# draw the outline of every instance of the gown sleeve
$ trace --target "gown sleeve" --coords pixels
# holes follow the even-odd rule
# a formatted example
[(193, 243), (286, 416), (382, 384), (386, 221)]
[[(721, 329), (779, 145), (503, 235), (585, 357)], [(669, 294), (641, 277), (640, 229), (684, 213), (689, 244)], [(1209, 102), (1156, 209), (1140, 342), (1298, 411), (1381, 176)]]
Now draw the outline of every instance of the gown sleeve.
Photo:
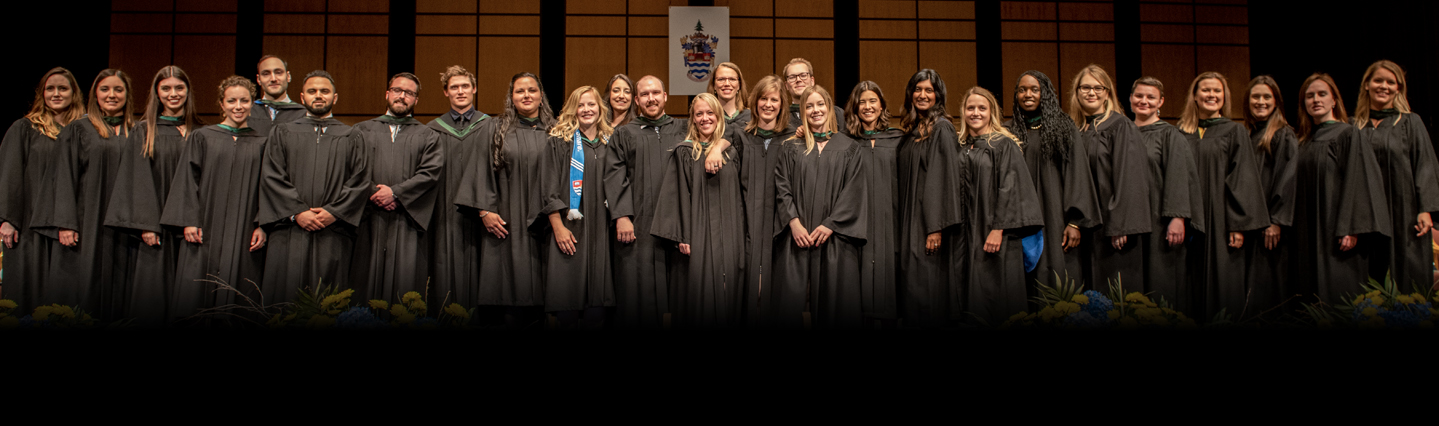
[(77, 129), (77, 125), (68, 125), (57, 135), (56, 142), (55, 159), (43, 185), (51, 194), (36, 194), (37, 207), (32, 225), (41, 234), (53, 238), (58, 238), (60, 229), (79, 230), (80, 180), (88, 164), (85, 153), (87, 149), (82, 132)]
[(480, 211), (495, 211), (498, 203), (498, 192), (494, 178), (493, 139), (493, 133), (495, 129), (495, 119), (487, 119), (488, 124), (482, 124), (478, 131), (483, 132), (477, 139), (478, 143), (465, 170), (451, 170), (452, 175), (460, 177), (459, 185), (454, 200), (448, 200), (462, 210), (467, 210), (472, 214), (476, 214)]
[(289, 175), (288, 168), (287, 147), (282, 126), (278, 125), (271, 128), (261, 169), (261, 183), (259, 193), (259, 206), (256, 222), (261, 225), (266, 225), (289, 219), (293, 215), (303, 212), (310, 207), (300, 200), (299, 193)]
[(390, 186), (397, 203), (401, 205), (422, 230), (427, 230), (436, 207), (436, 199), (441, 196), (435, 190), (444, 168), (444, 153), (439, 141), (439, 133), (422, 128), (419, 136), (411, 136), (420, 138), (419, 164), (414, 174), (403, 182)]
[[(103, 222), (106, 226), (158, 233), (162, 231), (159, 220), (163, 206), (162, 202), (167, 194), (159, 194), (159, 184), (155, 182), (151, 170), (151, 159), (145, 157), (142, 152), (145, 134), (142, 126), (136, 126), (137, 132), (131, 132), (125, 142), (125, 147), (120, 156), (119, 168), (109, 204)], [(186, 138), (188, 142), (200, 138), (194, 136), (196, 132), (191, 132)]]
[[(30, 225), (28, 215), (30, 207), (26, 202), (33, 203), (36, 194), (29, 194), (25, 182), (25, 172), (31, 135), (28, 120), (22, 119), (16, 121), (7, 131), (0, 143), (0, 222), (8, 222), (19, 231)], [(33, 165), (34, 168), (42, 165)]]
[(1163, 145), (1162, 169), (1164, 174), (1163, 188), (1158, 188), (1161, 192), (1159, 211), (1160, 217), (1193, 219), (1193, 213), (1196, 206), (1193, 203), (1195, 194), (1192, 190), (1198, 182), (1197, 168), (1191, 145), (1181, 132), (1165, 132), (1161, 138)]
[(922, 215), (924, 233), (929, 234), (940, 232), (949, 227), (962, 222), (961, 189), (961, 170), (958, 166), (960, 157), (958, 137), (952, 124), (947, 120), (940, 120), (934, 127), (930, 140), (918, 143), (928, 144), (926, 158), (921, 162), (925, 176), (923, 192), (920, 198), (920, 210)]
[(694, 214), (692, 203), (692, 173), (694, 160), (690, 159), (693, 153), (687, 144), (682, 144), (671, 151), (670, 161), (666, 162), (664, 176), (669, 178), (660, 185), (659, 196), (655, 208), (655, 216), (651, 225), (650, 235), (683, 244), (689, 242), (690, 223)]
[(203, 137), (197, 136), (187, 143), (174, 176), (170, 192), (166, 197), (165, 207), (160, 218), (160, 224), (179, 227), (201, 227), (202, 208), (200, 190), (200, 181), (204, 166), (203, 162), (208, 144)]
[[(571, 143), (561, 138), (551, 137), (547, 141), (550, 148), (551, 157), (549, 163), (553, 165), (554, 171), (545, 175), (545, 184), (544, 205), (541, 209), (541, 214), (546, 215), (556, 212), (563, 213), (568, 210), (569, 183), (568, 174), (573, 153)], [(547, 227), (548, 221), (544, 221)]]
[[(792, 176), (796, 173), (795, 164), (802, 153), (795, 147), (790, 146), (795, 143), (787, 140), (775, 148), (779, 149), (775, 172), (775, 218), (774, 237), (782, 234), (790, 229), (789, 223), (792, 219), (800, 217), (800, 212), (795, 198)], [(801, 224), (807, 228), (811, 228), (816, 224)]]
[(346, 143), (349, 148), (346, 159), (348, 166), (343, 170), (347, 174), (343, 180), (336, 198), (322, 207), (337, 219), (353, 226), (359, 226), (368, 198), (373, 192), (373, 188), (367, 183), (370, 181), (367, 164), (366, 147), (359, 132), (352, 132), (344, 137), (349, 141), (336, 141), (336, 143)]
[(1383, 188), (1381, 171), (1373, 151), (1357, 138), (1353, 128), (1349, 126), (1329, 148), (1329, 160), (1335, 162), (1341, 171), (1341, 176), (1336, 180), (1341, 187), (1336, 190), (1338, 203), (1333, 238), (1374, 232), (1391, 237), (1392, 221), (1388, 208), (1387, 197)]
[[(1102, 225), (1102, 217), (1099, 213), (1100, 204), (1091, 173), (1088, 153), (1090, 148), (1084, 138), (1080, 137), (1077, 130), (1072, 130), (1070, 134), (1071, 152), (1063, 173), (1064, 182), (1063, 186), (1064, 192), (1065, 220), (1083, 228), (1090, 228)], [(1073, 126), (1072, 121), (1063, 120), (1065, 125)]]
[(1103, 224), (1105, 236), (1118, 236), (1150, 232), (1152, 228), (1151, 211), (1149, 204), (1149, 189), (1152, 184), (1147, 173), (1148, 165), (1142, 137), (1133, 123), (1122, 117), (1110, 117), (1109, 120), (1118, 120), (1109, 130), (1110, 143), (1109, 162), (1110, 173), (1106, 176), (1113, 191), (1110, 199), (1102, 201), (1101, 208), (1109, 212)]
[(1412, 168), (1414, 172), (1414, 188), (1418, 212), (1406, 212), (1406, 216), (1421, 212), (1434, 212), (1439, 211), (1439, 169), (1439, 164), (1428, 131), (1421, 118), (1416, 114), (1406, 114), (1402, 116), (1408, 123), (1404, 126), (1407, 130)]
[(991, 153), (994, 167), (994, 188), (988, 189), (993, 197), (993, 209), (988, 209), (983, 213), (991, 216), (984, 222), (992, 225), (991, 229), (1007, 230), (1043, 226), (1039, 199), (1021, 151), (1015, 142), (1002, 136), (992, 141)]
[(1271, 223), (1286, 226), (1292, 226), (1295, 206), (1294, 201), (1297, 179), (1297, 139), (1291, 129), (1285, 128), (1275, 133), (1271, 142), (1271, 147), (1275, 160), (1272, 182), (1272, 194), (1268, 202)]
[(1256, 153), (1243, 126), (1237, 125), (1229, 125), (1231, 130), (1227, 136), (1221, 136), (1229, 145), (1227, 149), (1230, 158), (1225, 179), (1225, 186), (1227, 190), (1226, 211), (1226, 227), (1228, 232), (1242, 232), (1268, 227), (1270, 217), (1259, 181)]
[(845, 163), (841, 182), (837, 183), (840, 187), (830, 210), (830, 214), (820, 223), (835, 233), (857, 240), (867, 240), (869, 199), (865, 171), (865, 156), (860, 153), (862, 146), (856, 141), (845, 153), (847, 159)]
[(629, 176), (627, 166), (633, 154), (631, 133), (623, 128), (615, 131), (613, 138), (607, 146), (609, 152), (606, 158), (603, 179), (605, 187), (606, 200), (610, 207), (612, 219), (635, 216), (631, 192), (631, 180)]

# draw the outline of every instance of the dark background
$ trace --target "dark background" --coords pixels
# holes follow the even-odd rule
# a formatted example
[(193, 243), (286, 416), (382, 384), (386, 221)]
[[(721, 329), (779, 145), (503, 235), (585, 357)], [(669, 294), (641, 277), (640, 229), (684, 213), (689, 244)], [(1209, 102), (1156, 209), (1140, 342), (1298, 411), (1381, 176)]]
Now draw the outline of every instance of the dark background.
[[(1311, 72), (1328, 72), (1336, 81), (1351, 115), (1362, 72), (1376, 59), (1390, 59), (1406, 69), (1410, 104), (1432, 128), (1435, 82), (1439, 77), (1439, 30), (1433, 21), (1439, 6), (1431, 2), (1365, 2), (1311, 1), (1300, 7), (1288, 2), (1259, 1), (1248, 4), (1250, 67), (1252, 75), (1271, 74), (1282, 86), (1286, 112), (1293, 122), (1299, 103), (1298, 86)], [(74, 72), (87, 91), (91, 77), (108, 65), (110, 12), (109, 1), (80, 1), (76, 2), (29, 2), (8, 7), (8, 22), (4, 30), (12, 50), (4, 68), (4, 80), (13, 86), (0, 97), (0, 117), (20, 117), (27, 111), (39, 76), (54, 66), (63, 66)], [(1139, 67), (1138, 40), (1137, 1), (1115, 1), (1117, 75), (1136, 75)], [(414, 1), (392, 0), (389, 73), (413, 69), (413, 29), (413, 19), (392, 19), (414, 11)], [(1000, 54), (997, 24), (981, 19), (978, 23), (978, 84), (996, 89), (1009, 85), (1014, 76), (1002, 75), (996, 56)], [(541, 74), (562, 74), (566, 65), (563, 48), (545, 49), (563, 45), (563, 31), (552, 31), (555, 25), (563, 26), (563, 2), (545, 3), (546, 15), (542, 17), (542, 31), (562, 36), (542, 39)], [(257, 42), (240, 36), (236, 46), (237, 75), (253, 75), (253, 60), (262, 54)], [(835, 0), (835, 28), (850, 28), (856, 18), (856, 1)], [(835, 31), (836, 63), (855, 55), (858, 38), (849, 38), (852, 31)], [(262, 2), (241, 1), (239, 15), (240, 29), (259, 26)], [(840, 68), (835, 71), (836, 87), (851, 87), (861, 79), (857, 70)], [(568, 88), (547, 86), (553, 105), (560, 105)], [(997, 1), (977, 1), (975, 7), (981, 17), (999, 7)], [(1233, 91), (1242, 91), (1247, 78), (1229, 75)], [(712, 5), (713, 1), (691, 1), (690, 5)], [(146, 81), (135, 81), (136, 90), (144, 90)], [(848, 90), (835, 90), (836, 97), (846, 97)], [(1127, 88), (1121, 87), (1121, 97), (1127, 97)], [(545, 54), (546, 50), (562, 53), (555, 55)]]

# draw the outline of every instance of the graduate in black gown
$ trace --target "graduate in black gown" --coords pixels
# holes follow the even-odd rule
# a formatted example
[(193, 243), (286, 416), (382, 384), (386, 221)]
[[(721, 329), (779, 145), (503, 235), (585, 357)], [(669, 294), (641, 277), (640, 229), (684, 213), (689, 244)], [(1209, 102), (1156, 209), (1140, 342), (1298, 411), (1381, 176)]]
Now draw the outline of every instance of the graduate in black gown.
[(554, 155), (548, 141), (548, 132), (554, 123), (553, 113), (546, 99), (538, 77), (530, 73), (521, 73), (513, 76), (510, 82), (503, 115), (494, 119), (492, 138), (481, 143), (467, 170), (463, 171), (459, 189), (454, 202), (464, 213), (477, 216), (486, 230), (480, 243), (479, 277), (475, 304), (499, 307), (505, 311), (505, 322), (512, 327), (525, 326), (539, 319), (545, 299), (544, 290), (545, 254), (552, 241), (543, 231), (549, 214), (543, 211), (549, 178), (544, 172)]
[(1191, 84), (1178, 126), (1188, 137), (1192, 145), (1201, 191), (1192, 227), (1202, 233), (1188, 242), (1188, 274), (1195, 297), (1192, 315), (1210, 319), (1222, 310), (1234, 318), (1250, 317), (1274, 306), (1260, 305), (1256, 295), (1273, 293), (1273, 288), (1256, 288), (1270, 283), (1247, 284), (1248, 259), (1244, 247), (1244, 233), (1269, 227), (1270, 218), (1258, 174), (1257, 158), (1245, 127), (1229, 119), (1230, 89), (1223, 76), (1213, 71), (1199, 74)]
[(430, 244), (431, 301), (445, 305), (456, 302), (468, 308), (475, 305), (480, 274), (479, 244), (486, 232), (479, 218), (473, 214), (463, 214), (453, 203), (459, 191), (464, 173), (473, 166), (473, 161), (484, 161), (486, 157), (481, 153), (480, 148), (489, 144), (493, 119), (473, 106), (477, 81), (474, 74), (457, 65), (449, 67), (441, 77), (443, 91), (452, 109), (427, 124), (439, 134), (438, 141), (443, 155), (441, 159), (447, 172), (438, 176), (435, 190), (438, 198), (433, 213), (434, 219), (426, 237)]
[[(79, 120), (66, 127), (58, 140), (67, 147), (52, 172), (55, 195), (52, 213), (45, 216), (63, 246), (50, 265), (53, 278), (77, 283), (87, 283), (91, 291), (85, 309), (95, 311), (101, 319), (114, 320), (129, 316), (127, 310), (133, 292), (143, 310), (153, 314), (156, 307), (163, 313), (164, 291), (171, 274), (158, 268), (174, 266), (174, 241), (163, 241), (170, 234), (149, 235), (152, 245), (140, 246), (140, 240), (117, 229), (104, 226), (112, 199), (125, 198), (117, 201), (123, 218), (147, 215), (146, 221), (152, 221), (159, 210), (153, 175), (147, 166), (134, 173), (122, 174), (122, 160), (126, 157), (143, 155), (153, 159), (174, 161), (170, 147), (142, 146), (129, 144), (129, 132), (117, 132), (109, 126), (106, 137), (88, 120)], [(197, 127), (199, 122), (188, 94), (192, 87), (184, 72), (170, 65), (157, 73), (153, 85), (158, 91), (150, 97), (154, 110), (164, 110), (190, 129)], [(136, 264), (137, 250), (144, 250), (144, 265)], [(99, 101), (113, 105), (117, 100), (112, 96)], [(140, 201), (139, 208), (129, 208), (129, 201)], [(135, 200), (141, 191), (147, 198)], [(184, 145), (182, 137), (175, 148)]]
[(1271, 306), (1282, 302), (1298, 294), (1308, 294), (1313, 292), (1311, 287), (1306, 293), (1299, 293), (1289, 279), (1289, 258), (1293, 245), (1293, 232), (1295, 173), (1298, 144), (1296, 134), (1285, 118), (1283, 97), (1277, 83), (1268, 75), (1253, 78), (1248, 84), (1244, 104), (1246, 125), (1257, 156), (1261, 184), (1270, 218), (1269, 226), (1251, 235), (1253, 243), (1247, 245), (1250, 260), (1248, 281), (1257, 287), (1269, 290), (1261, 296), (1260, 306)]
[(617, 322), (621, 327), (638, 328), (657, 328), (664, 324), (664, 315), (671, 312), (667, 261), (670, 256), (680, 256), (674, 246), (664, 244), (648, 232), (653, 226), (655, 205), (660, 198), (659, 191), (667, 179), (663, 171), (673, 148), (684, 140), (687, 130), (687, 121), (669, 116), (663, 112), (668, 98), (661, 80), (653, 76), (644, 76), (636, 82), (636, 101), (641, 114), (633, 121), (617, 129), (608, 146), (611, 151), (606, 159), (605, 177), (606, 197), (616, 227), (611, 256), (615, 269)]
[(723, 158), (732, 163), (713, 174), (707, 173), (703, 159), (720, 146), (726, 125), (723, 118), (723, 104), (713, 95), (706, 93), (697, 96), (691, 106), (685, 141), (674, 147), (665, 169), (666, 181), (661, 185), (650, 234), (667, 241), (661, 244), (674, 244), (679, 255), (671, 265), (670, 284), (672, 323), (676, 328), (726, 328), (740, 325), (745, 282), (746, 217), (741, 187), (742, 163), (735, 148), (727, 148)]
[(615, 289), (610, 252), (612, 229), (603, 182), (605, 159), (609, 152), (606, 146), (612, 134), (602, 96), (598, 89), (591, 86), (582, 86), (571, 93), (549, 133), (551, 156), (544, 171), (548, 187), (542, 212), (548, 212), (543, 224), (552, 236), (553, 243), (546, 244), (547, 260), (545, 267), (545, 310), (557, 315), (561, 328), (574, 328), (580, 320), (586, 329), (603, 328), (607, 308), (616, 305)]
[(727, 133), (724, 137), (730, 140), (736, 139), (738, 133), (742, 132), (752, 117), (752, 112), (746, 103), (749, 98), (749, 88), (738, 65), (730, 62), (722, 62), (716, 66), (707, 87), (706, 92), (715, 96), (721, 102), (723, 111), (722, 115)]
[(1371, 263), (1370, 276), (1382, 280), (1387, 272), (1401, 289), (1430, 287), (1433, 283), (1433, 250), (1430, 233), (1433, 227), (1432, 212), (1439, 211), (1439, 167), (1429, 133), (1421, 117), (1413, 113), (1408, 104), (1405, 72), (1394, 62), (1382, 60), (1370, 65), (1362, 80), (1353, 123), (1356, 128), (1355, 137), (1373, 150), (1383, 178), (1383, 192), (1390, 208), (1391, 222), (1391, 247), (1377, 250), (1375, 262)]
[(1025, 260), (1021, 239), (1039, 232), (1043, 224), (1039, 202), (1022, 153), (1013, 135), (993, 118), (1002, 111), (992, 93), (980, 87), (973, 87), (965, 92), (963, 114), (965, 133), (960, 164), (963, 218), (958, 241), (971, 248), (960, 269), (966, 278), (961, 289), (967, 315), (980, 324), (998, 325), (1014, 314), (1026, 311), (1027, 303)]
[(1034, 269), (1028, 272), (1026, 281), (1030, 297), (1038, 296), (1037, 284), (1053, 286), (1066, 281), (1084, 282), (1085, 267), (1081, 258), (1081, 230), (1099, 226), (1099, 204), (1090, 171), (1089, 152), (1073, 121), (1060, 105), (1059, 96), (1050, 79), (1043, 73), (1031, 70), (1022, 74), (1016, 84), (1012, 120), (1004, 126), (1018, 138), (1039, 202), (1043, 221), (1043, 249)]
[(1160, 110), (1165, 103), (1163, 83), (1146, 75), (1133, 83), (1129, 100), (1135, 123), (1144, 139), (1147, 162), (1151, 184), (1149, 199), (1154, 229), (1142, 242), (1145, 285), (1143, 290), (1151, 299), (1167, 301), (1182, 312), (1189, 308), (1192, 299), (1186, 271), (1187, 260), (1185, 247), (1189, 222), (1195, 219), (1196, 206), (1200, 203), (1197, 173), (1191, 145), (1183, 133), (1176, 127), (1160, 119)]
[(861, 296), (862, 310), (865, 317), (885, 321), (888, 327), (897, 318), (896, 291), (898, 248), (897, 206), (898, 180), (896, 172), (896, 155), (904, 134), (902, 130), (889, 126), (890, 118), (887, 100), (878, 84), (871, 81), (862, 81), (854, 87), (845, 110), (850, 117), (843, 133), (861, 144), (860, 154), (863, 158), (868, 205), (865, 234), (867, 239), (861, 250)]
[(898, 176), (898, 222), (899, 278), (896, 286), (898, 313), (905, 327), (942, 327), (964, 318), (960, 291), (963, 283), (962, 270), (952, 268), (963, 260), (970, 249), (958, 237), (958, 224), (962, 221), (960, 151), (958, 135), (945, 108), (946, 88), (938, 73), (929, 68), (914, 74), (907, 84), (902, 126), (906, 134), (897, 152), (896, 169)]
[[(817, 85), (814, 73), (814, 68), (811, 62), (803, 58), (793, 58), (781, 71), (781, 75), (791, 96), (792, 103), (789, 105), (790, 123), (802, 128), (803, 123), (801, 102), (799, 97), (807, 88)], [(836, 110), (837, 129), (847, 129), (845, 111), (838, 111), (840, 106), (830, 105)]]
[(1119, 282), (1127, 292), (1144, 290), (1142, 235), (1154, 230), (1149, 198), (1151, 185), (1144, 140), (1131, 120), (1124, 115), (1112, 80), (1101, 67), (1091, 64), (1077, 73), (1072, 81), (1069, 108), (1070, 117), (1077, 124), (1089, 156), (1091, 174), (1099, 204), (1098, 226), (1081, 230), (1081, 239), (1089, 242), (1081, 247), (1081, 255), (1091, 269), (1086, 275), (1087, 287), (1107, 293), (1111, 282)]
[(256, 223), (268, 230), (268, 242), (262, 286), (265, 303), (270, 304), (292, 301), (299, 290), (312, 291), (333, 285), (340, 289), (353, 288), (349, 273), (356, 232), (361, 221), (364, 207), (374, 190), (366, 184), (368, 179), (364, 144), (349, 126), (332, 117), (331, 110), (338, 99), (333, 77), (325, 71), (317, 70), (307, 74), (302, 84), (301, 99), (307, 110), (307, 116), (292, 122), (274, 126), (268, 136), (262, 168)]
[[(220, 84), (219, 99), (223, 120), (220, 124), (199, 128), (188, 138), (158, 221), (165, 226), (181, 229), (185, 241), (180, 243), (178, 265), (174, 273), (176, 282), (169, 296), (169, 315), (178, 321), (199, 314), (201, 310), (233, 304), (244, 307), (260, 306), (262, 293), (259, 286), (263, 272), (267, 234), (255, 221), (258, 210), (260, 179), (267, 137), (248, 126), (256, 87), (242, 76), (230, 76)], [(210, 324), (222, 324), (233, 318), (225, 316), (209, 316)], [(220, 289), (217, 283), (224, 283), (234, 290)], [(203, 324), (199, 322), (181, 321), (182, 325)]]
[(794, 328), (804, 325), (807, 313), (813, 328), (857, 328), (863, 326), (861, 270), (861, 247), (865, 244), (869, 203), (867, 196), (868, 184), (861, 144), (838, 131), (832, 97), (823, 87), (809, 86), (801, 95), (805, 122), (794, 135), (780, 146), (776, 178), (775, 237), (777, 241), (774, 256), (775, 285), (769, 319), (776, 328)]
[(1303, 99), (1299, 127), (1300, 139), (1296, 155), (1293, 228), (1294, 243), (1290, 263), (1290, 273), (1294, 291), (1299, 292), (1306, 303), (1322, 302), (1334, 305), (1352, 302), (1349, 298), (1364, 292), (1361, 285), (1366, 282), (1370, 263), (1376, 261), (1375, 255), (1389, 245), (1388, 233), (1393, 230), (1387, 201), (1383, 189), (1382, 170), (1371, 148), (1357, 137), (1355, 129), (1346, 122), (1347, 116), (1341, 97), (1332, 79), (1326, 74), (1314, 74), (1305, 80), (1300, 90)]
[(273, 55), (264, 55), (257, 64), (257, 73), (255, 81), (264, 93), (262, 98), (253, 100), (252, 110), (249, 121), (251, 128), (262, 136), (267, 135), (270, 129), (277, 123), (282, 124), (292, 122), (305, 116), (306, 110), (302, 105), (292, 102), (287, 93), (291, 78), (287, 61)]
[(161, 215), (190, 133), (204, 125), (197, 117), (194, 94), (196, 89), (182, 70), (172, 65), (160, 70), (153, 78), (142, 121), (134, 128), (120, 158), (118, 180), (105, 217), (105, 225), (128, 234), (134, 245), (133, 276), (127, 299), (130, 315), (144, 324), (157, 325), (173, 316), (185, 317), (194, 312), (169, 313), (168, 308), (177, 285), (209, 286), (192, 281), (208, 277), (195, 277), (179, 283), (175, 274), (182, 247), (182, 234), (179, 229), (161, 226)]
[(72, 288), (50, 281), (49, 265), (58, 244), (55, 238), (41, 235), (33, 229), (41, 211), (52, 206), (48, 198), (52, 191), (45, 186), (62, 147), (56, 139), (63, 128), (85, 114), (85, 98), (73, 75), (66, 69), (58, 67), (50, 70), (39, 80), (29, 112), (10, 126), (0, 144), (0, 244), (4, 259), (4, 283), (0, 290), (0, 297), (18, 303), (14, 311), (19, 317), (29, 313), (38, 305), (56, 303), (75, 305), (88, 287)]
[(634, 92), (634, 82), (624, 74), (617, 74), (611, 78), (604, 95), (608, 111), (606, 119), (610, 121), (612, 127), (617, 129), (633, 120), (637, 115), (635, 108), (631, 108), (635, 99)]
[[(387, 114), (354, 125), (354, 133), (364, 143), (367, 154), (368, 186), (374, 190), (365, 207), (362, 222), (358, 228), (351, 275), (358, 293), (369, 299), (397, 300), (410, 291), (430, 296), (431, 302), (441, 302), (443, 298), (435, 297), (429, 285), (429, 232), (439, 196), (435, 186), (443, 171), (443, 151), (438, 141), (439, 135), (411, 116), (421, 88), (418, 77), (405, 71), (391, 77), (386, 94)], [(445, 306), (434, 306), (438, 310)]]

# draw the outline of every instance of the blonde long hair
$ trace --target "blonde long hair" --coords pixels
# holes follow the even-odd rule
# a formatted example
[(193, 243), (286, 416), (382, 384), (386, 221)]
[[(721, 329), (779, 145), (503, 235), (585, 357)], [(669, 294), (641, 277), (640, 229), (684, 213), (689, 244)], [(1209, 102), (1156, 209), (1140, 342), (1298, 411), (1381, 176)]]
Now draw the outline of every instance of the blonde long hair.
[(697, 149), (692, 149), (694, 161), (702, 158), (711, 148), (713, 143), (723, 137), (725, 130), (725, 122), (722, 107), (716, 96), (709, 93), (702, 93), (696, 96), (690, 107), (691, 118), (688, 120), (687, 127), (686, 141), (701, 142), (698, 125), (696, 123), (693, 111), (696, 105), (703, 101), (706, 104), (713, 110), (716, 115), (716, 124), (713, 132), (705, 143), (707, 145), (700, 145)]
[(1199, 83), (1204, 80), (1215, 79), (1219, 81), (1224, 92), (1223, 101), (1220, 110), (1221, 117), (1230, 117), (1231, 91), (1226, 78), (1220, 73), (1211, 71), (1200, 74), (1192, 81), (1187, 94), (1185, 106), (1178, 122), (1179, 129), (1185, 133), (1193, 133), (1197, 132), (1199, 120), (1199, 112), (1196, 103), (1196, 95)]
[(979, 86), (975, 86), (968, 89), (965, 93), (963, 100), (966, 105), (969, 98), (975, 95), (981, 96), (988, 104), (990, 113), (987, 125), (985, 127), (985, 131), (982, 135), (971, 138), (968, 134), (968, 129), (966, 125), (966, 137), (960, 139), (962, 144), (968, 141), (983, 140), (991, 144), (995, 137), (1002, 135), (1013, 141), (1018, 145), (1019, 139), (1006, 128), (1001, 125), (995, 118), (996, 113), (1003, 114), (997, 101), (992, 92)]
[(565, 139), (572, 137), (574, 133), (580, 126), (577, 112), (582, 95), (588, 93), (593, 96), (600, 109), (597, 119), (597, 137), (602, 143), (607, 144), (609, 137), (614, 131), (608, 119), (609, 109), (598, 90), (592, 86), (581, 86), (573, 91), (567, 99), (554, 125), (550, 128), (549, 136)]
[(793, 103), (789, 92), (783, 85), (783, 79), (775, 75), (771, 74), (758, 81), (754, 90), (750, 92), (746, 100), (747, 108), (751, 110), (753, 115), (743, 130), (748, 133), (752, 133), (759, 129), (758, 106), (759, 99), (769, 92), (775, 92), (779, 94), (781, 101), (781, 110), (777, 114), (775, 126), (776, 131), (784, 131), (788, 125), (789, 114), (782, 109)]
[[(62, 127), (79, 118), (85, 113), (81, 105), (85, 104), (86, 99), (74, 75), (68, 70), (62, 67), (55, 67), (48, 71), (40, 80), (35, 90), (35, 97), (30, 109), (25, 118), (31, 123), (32, 127), (50, 139), (56, 139)], [(54, 75), (62, 75), (67, 79), (72, 91), (71, 102), (66, 111), (58, 113), (50, 108), (45, 100), (45, 89), (48, 79)], [(57, 115), (53, 120), (51, 115)]]
[(1082, 130), (1088, 125), (1085, 114), (1079, 102), (1079, 88), (1082, 78), (1087, 75), (1094, 78), (1105, 87), (1108, 96), (1102, 108), (1103, 116), (1096, 122), (1096, 126), (1106, 120), (1112, 115), (1120, 111), (1120, 105), (1113, 81), (1104, 69), (1096, 64), (1090, 64), (1079, 71), (1072, 79), (1068, 109), (1071, 118)]
[[(1383, 68), (1394, 74), (1398, 86), (1393, 102), (1393, 106), (1399, 113), (1412, 113), (1407, 100), (1407, 86), (1405, 73), (1399, 65), (1389, 60), (1381, 60), (1372, 64), (1367, 68), (1362, 80), (1355, 109), (1354, 124), (1360, 129), (1370, 125), (1369, 112), (1371, 108), (1368, 90), (1368, 83), (1378, 69)], [(1399, 118), (1396, 118), (1394, 125), (1398, 124)]]
[[(833, 98), (827, 90), (817, 84), (806, 89), (800, 96), (800, 102), (801, 108), (813, 94), (820, 94), (826, 105), (826, 120), (821, 130), (824, 132), (838, 132), (836, 121), (833, 102)], [(814, 148), (817, 143), (814, 138), (808, 123), (805, 119), (806, 114), (801, 114), (801, 122), (795, 133), (790, 139), (804, 139), (806, 148), (804, 154), (810, 153)]]

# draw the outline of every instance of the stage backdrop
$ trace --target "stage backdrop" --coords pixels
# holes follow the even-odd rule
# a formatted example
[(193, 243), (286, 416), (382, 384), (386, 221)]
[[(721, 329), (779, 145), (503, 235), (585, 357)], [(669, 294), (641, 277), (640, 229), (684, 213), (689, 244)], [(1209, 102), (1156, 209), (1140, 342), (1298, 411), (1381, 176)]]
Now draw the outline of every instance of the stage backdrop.
[(730, 60), (729, 11), (727, 7), (669, 7), (669, 90), (670, 95), (697, 95), (706, 91), (709, 80), (717, 65)]

